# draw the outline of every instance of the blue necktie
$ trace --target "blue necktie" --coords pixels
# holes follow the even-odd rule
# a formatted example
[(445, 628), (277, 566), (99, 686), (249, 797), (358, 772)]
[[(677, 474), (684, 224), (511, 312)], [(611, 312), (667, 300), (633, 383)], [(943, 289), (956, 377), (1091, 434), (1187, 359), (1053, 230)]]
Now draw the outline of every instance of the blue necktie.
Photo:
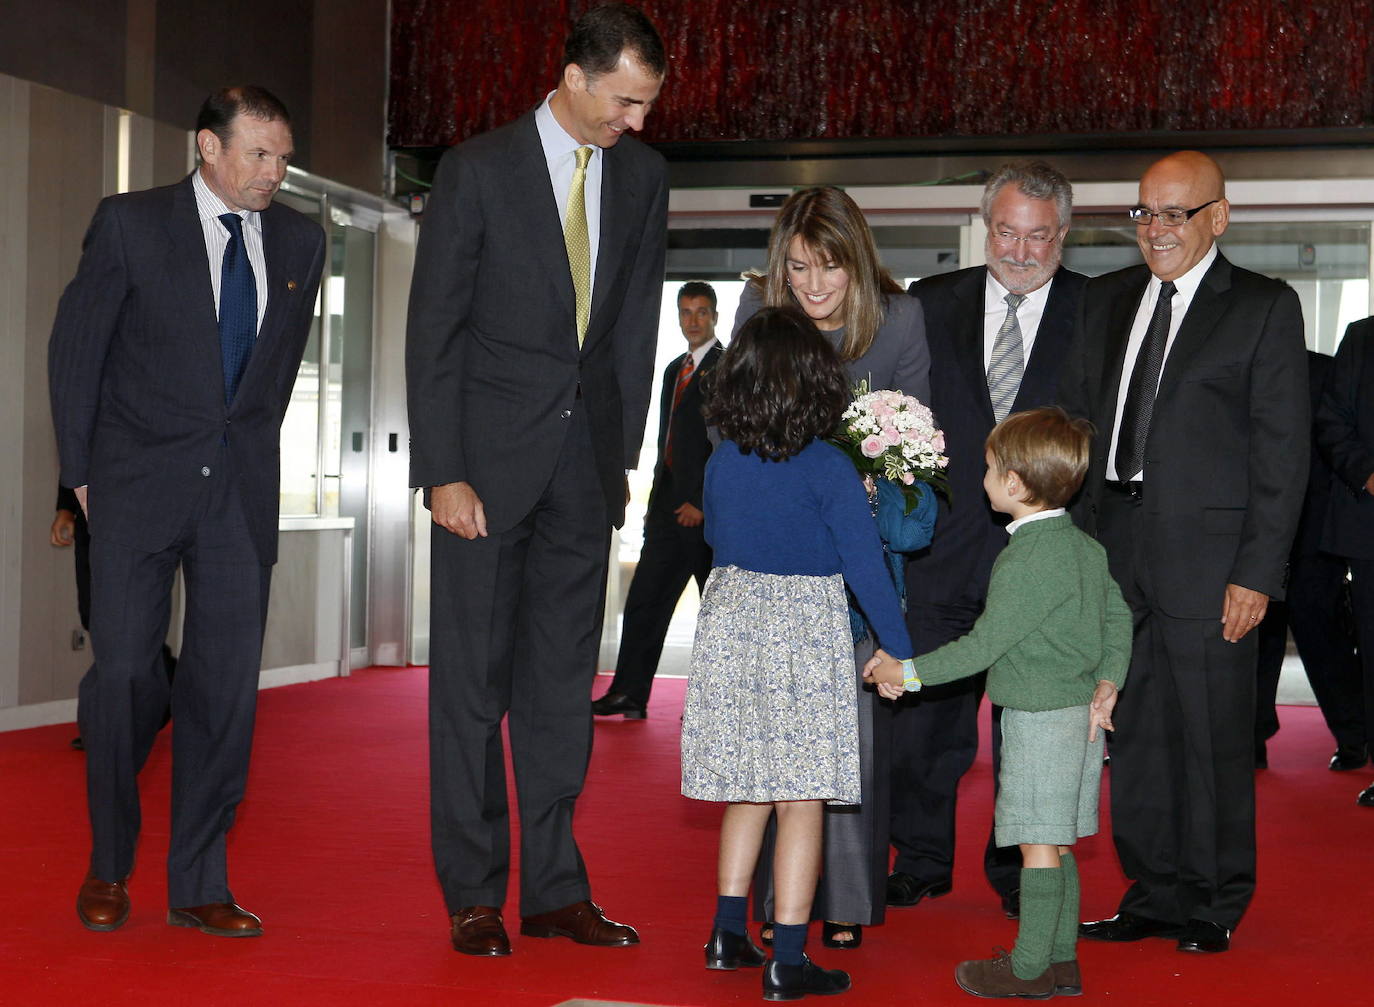
[(244, 241), (242, 217), (233, 213), (225, 213), (218, 218), (229, 232), (229, 240), (223, 255), (220, 292), (219, 327), (226, 406), (232, 403), (252, 350), (257, 328), (257, 296), (255, 279)]

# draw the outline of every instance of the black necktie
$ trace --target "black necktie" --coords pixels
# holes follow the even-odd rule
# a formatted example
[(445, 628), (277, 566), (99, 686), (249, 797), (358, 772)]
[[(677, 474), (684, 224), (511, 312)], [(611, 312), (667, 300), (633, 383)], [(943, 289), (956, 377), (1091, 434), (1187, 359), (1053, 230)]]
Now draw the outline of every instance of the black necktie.
[(1147, 438), (1171, 323), (1171, 301), (1176, 289), (1173, 282), (1165, 281), (1161, 285), (1156, 305), (1137, 355), (1124, 405), (1115, 460), (1118, 480), (1129, 481), (1142, 472)]
[(257, 325), (257, 298), (255, 278), (245, 245), (242, 227), (243, 221), (239, 214), (227, 213), (218, 217), (229, 232), (229, 239), (223, 255), (218, 326), (221, 346), (225, 400), (227, 405), (232, 402), (245, 369), (255, 340)]

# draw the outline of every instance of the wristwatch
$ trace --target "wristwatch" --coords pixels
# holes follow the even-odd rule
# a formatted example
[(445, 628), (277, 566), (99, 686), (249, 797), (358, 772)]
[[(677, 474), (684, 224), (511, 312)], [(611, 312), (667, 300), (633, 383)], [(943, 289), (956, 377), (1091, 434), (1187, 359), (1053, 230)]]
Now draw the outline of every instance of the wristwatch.
[(909, 659), (902, 660), (903, 678), (903, 690), (909, 693), (918, 691), (922, 688), (922, 684), (916, 673), (914, 659)]

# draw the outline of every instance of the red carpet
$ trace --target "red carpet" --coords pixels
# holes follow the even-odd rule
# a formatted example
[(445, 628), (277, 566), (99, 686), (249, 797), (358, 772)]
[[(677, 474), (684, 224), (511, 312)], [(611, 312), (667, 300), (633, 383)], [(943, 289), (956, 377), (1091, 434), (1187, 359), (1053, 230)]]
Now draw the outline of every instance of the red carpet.
[[(266, 920), (263, 939), (226, 940), (164, 925), (169, 752), (164, 734), (143, 774), (144, 830), (129, 922), (116, 933), (88, 933), (75, 918), (74, 899), (87, 859), (83, 756), (68, 749), (71, 725), (0, 734), (0, 851), (5, 869), (0, 940), (0, 1004), (386, 1005), (487, 1004), (542, 1007), (580, 998), (667, 1005), (760, 1002), (758, 972), (714, 973), (702, 968), (700, 951), (713, 909), (717, 807), (687, 801), (677, 794), (677, 731), (683, 682), (659, 682), (649, 721), (602, 721), (577, 827), (597, 897), (611, 916), (636, 924), (644, 942), (637, 948), (604, 950), (514, 936), (515, 954), (507, 959), (469, 959), (453, 953), (428, 849), (424, 670), (367, 670), (352, 677), (272, 690), (262, 694), (252, 780), (231, 839), (231, 878), (237, 899)], [(1217, 1005), (1368, 1003), (1367, 875), (1374, 811), (1353, 804), (1374, 771), (1338, 775), (1323, 768), (1333, 746), (1315, 709), (1284, 707), (1282, 732), (1270, 744), (1270, 771), (1259, 773), (1260, 877), (1257, 896), (1228, 955), (1185, 956), (1161, 939), (1133, 945), (1080, 944), (1087, 1000), (1119, 1005)], [(888, 925), (866, 931), (864, 949), (852, 954), (812, 948), (821, 963), (850, 969), (855, 990), (835, 1004), (973, 1004), (952, 982), (954, 964), (1013, 943), (1015, 924), (1003, 919), (979, 869), (989, 817), (990, 768), (983, 756), (965, 781), (956, 887), (949, 897), (890, 913)], [(1105, 832), (1079, 845), (1088, 918), (1110, 914), (1123, 885)]]

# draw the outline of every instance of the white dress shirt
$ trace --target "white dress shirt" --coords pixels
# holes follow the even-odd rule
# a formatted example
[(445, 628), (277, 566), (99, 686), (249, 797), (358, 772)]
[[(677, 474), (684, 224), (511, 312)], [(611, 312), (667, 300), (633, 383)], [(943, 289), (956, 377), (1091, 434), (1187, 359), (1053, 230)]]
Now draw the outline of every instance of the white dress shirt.
[(557, 204), (560, 226), (565, 228), (569, 193), (576, 166), (576, 150), (581, 146), (591, 146), (593, 153), (587, 165), (584, 187), (584, 195), (590, 250), (590, 275), (594, 291), (599, 245), (602, 170), (604, 151), (596, 145), (579, 143), (562, 128), (550, 109), (549, 100), (555, 92), (551, 92), (535, 112), (535, 121), (546, 160), (553, 191)]
[(268, 286), (262, 235), (261, 216), (258, 212), (249, 210), (231, 211), (204, 181), (201, 171), (197, 169), (193, 177), (193, 186), (206, 249), (212, 287), (218, 320), (222, 276), (223, 258), (230, 236), (229, 230), (217, 217), (230, 212), (237, 212), (244, 222), (242, 229), (249, 261), (254, 273), (257, 301), (257, 326), (260, 331), (267, 304)]
[[(985, 293), (985, 309), (983, 329), (983, 366), (985, 373), (990, 365), (996, 337), (1006, 317), (1008, 305), (1004, 299), (1009, 292), (995, 277), (990, 267), (986, 272)], [(1016, 311), (1017, 322), (1022, 336), (1023, 368), (1029, 358), (1047, 302), (1053, 278), (1027, 295)]]
[[(1162, 282), (1158, 277), (1151, 275), (1137, 310), (1128, 339), (1118, 393), (1105, 477), (1113, 482), (1121, 479), (1116, 470), (1116, 453), (1123, 413), (1131, 376), (1159, 297)], [(1184, 274), (1173, 281), (1176, 289), (1171, 302), (1171, 318), (1160, 375), (1162, 379), (1169, 355), (1182, 322), (1205, 274), (1217, 257), (1217, 248), (1214, 243), (1203, 258)]]

